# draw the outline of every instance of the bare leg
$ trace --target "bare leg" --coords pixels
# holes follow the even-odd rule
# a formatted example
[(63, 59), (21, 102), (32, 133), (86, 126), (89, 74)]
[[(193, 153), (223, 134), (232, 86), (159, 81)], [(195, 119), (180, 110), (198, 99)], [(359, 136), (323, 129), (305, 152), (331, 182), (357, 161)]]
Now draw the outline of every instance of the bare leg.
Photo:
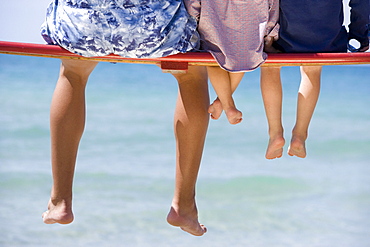
[(198, 214), (195, 199), (195, 192), (196, 182), (200, 165), (209, 119), (208, 112), (209, 100), (206, 69), (203, 67), (194, 66), (189, 68), (188, 74), (174, 74), (179, 84), (179, 93), (174, 120), (174, 125), (177, 149), (176, 170), (176, 179), (174, 195), (172, 202), (171, 209), (167, 217), (168, 223), (196, 236), (201, 236), (206, 232), (206, 228), (198, 222)]
[(85, 119), (85, 87), (89, 76), (95, 67), (97, 63), (88, 61), (70, 60), (62, 60), (59, 78), (54, 93), (51, 106), (50, 118), (52, 162), (53, 184), (51, 192), (51, 197), (48, 204), (48, 211), (44, 212), (42, 216), (45, 224), (51, 224), (55, 223), (66, 224), (71, 223), (74, 218), (72, 210), (72, 188), (77, 152), (80, 140), (84, 129)]
[(296, 156), (302, 158), (306, 158), (306, 153), (305, 142), (308, 136), (308, 131), (309, 125), (315, 109), (318, 99), (320, 91), (320, 87), (322, 66), (301, 66), (301, 82), (298, 95), (297, 112), (296, 123), (293, 129), (291, 142), (288, 150), (288, 154), (292, 156)]
[(265, 157), (268, 159), (280, 158), (282, 156), (283, 148), (285, 141), (283, 136), (282, 115), (282, 88), (280, 74), (280, 67), (261, 67), (261, 90), (267, 119), (269, 128), (269, 141)]
[(209, 113), (211, 118), (215, 120), (219, 119), (221, 115), (223, 110), (221, 102), (219, 98), (217, 97), (209, 107), (208, 109), (208, 113)]
[[(232, 95), (236, 88), (239, 84), (244, 74), (245, 73), (230, 73), (224, 70), (219, 67), (208, 67), (208, 73), (212, 84), (218, 96), (218, 100), (216, 99), (210, 107), (208, 111), (213, 119), (218, 119), (224, 109), (226, 115), (228, 119), (231, 124), (236, 124), (242, 122), (242, 114), (236, 107)], [(222, 108), (219, 107), (222, 106)]]
[[(208, 112), (211, 114), (211, 118), (216, 120), (220, 117), (223, 110), (221, 102), (219, 98), (217, 97), (209, 107), (209, 108)], [(231, 89), (232, 93), (234, 93), (239, 84), (242, 79), (244, 75), (244, 73), (229, 73), (230, 78), (231, 82)]]

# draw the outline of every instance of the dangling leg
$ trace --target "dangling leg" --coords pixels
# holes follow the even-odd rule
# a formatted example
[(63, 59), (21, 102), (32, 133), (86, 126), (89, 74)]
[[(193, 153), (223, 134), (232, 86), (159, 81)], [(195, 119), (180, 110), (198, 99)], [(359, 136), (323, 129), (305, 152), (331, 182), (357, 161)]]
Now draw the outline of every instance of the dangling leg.
[(283, 135), (282, 116), (282, 88), (280, 74), (280, 67), (261, 67), (261, 89), (263, 101), (269, 128), (269, 141), (265, 156), (267, 159), (271, 159), (280, 158), (282, 155), (283, 149), (285, 142)]
[(295, 156), (302, 158), (306, 158), (306, 153), (305, 142), (308, 136), (308, 131), (309, 125), (313, 115), (318, 99), (320, 91), (320, 86), (322, 66), (301, 66), (301, 82), (299, 90), (297, 108), (296, 124), (295, 125), (292, 132), (292, 137), (288, 151), (288, 155)]
[(77, 152), (80, 140), (84, 129), (85, 119), (85, 87), (89, 76), (97, 64), (96, 62), (72, 60), (62, 60), (59, 78), (54, 93), (51, 105), (50, 119), (51, 141), (53, 184), (51, 192), (51, 197), (48, 204), (48, 211), (44, 212), (42, 216), (45, 223), (50, 224), (54, 223), (67, 224), (72, 222), (74, 218), (72, 210), (72, 188)]
[(235, 90), (239, 84), (244, 74), (245, 73), (230, 73), (224, 70), (219, 67), (209, 67), (207, 68), (210, 80), (214, 89), (218, 97), (210, 106), (208, 111), (213, 119), (218, 119), (224, 109), (226, 115), (228, 119), (231, 124), (236, 124), (242, 122), (242, 114), (236, 107), (232, 95)]
[(196, 183), (202, 156), (205, 139), (208, 126), (209, 118), (207, 111), (209, 104), (209, 100), (206, 69), (203, 67), (194, 66), (189, 68), (188, 74), (174, 75), (178, 81), (179, 87), (179, 92), (174, 121), (174, 126), (176, 141), (177, 152), (176, 159), (176, 178), (174, 196), (172, 202), (171, 209), (167, 217), (168, 223), (196, 236), (201, 236), (206, 232), (206, 228), (198, 222), (198, 213), (195, 199)]
[[(220, 117), (223, 110), (223, 108), (220, 99), (217, 97), (209, 107), (208, 111), (211, 115), (211, 118), (216, 120)], [(231, 84), (231, 88), (232, 94), (233, 94), (238, 86), (244, 75), (244, 73), (229, 73), (229, 77)]]

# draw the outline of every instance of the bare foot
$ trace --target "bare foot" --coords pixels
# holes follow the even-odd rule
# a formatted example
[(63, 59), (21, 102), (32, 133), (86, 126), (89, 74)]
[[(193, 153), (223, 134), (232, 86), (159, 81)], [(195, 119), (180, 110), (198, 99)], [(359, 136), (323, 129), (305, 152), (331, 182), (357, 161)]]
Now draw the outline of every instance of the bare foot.
[(235, 107), (231, 107), (227, 110), (225, 110), (226, 115), (230, 124), (237, 124), (241, 122), (242, 120), (242, 112), (235, 108)]
[(300, 138), (296, 137), (293, 136), (289, 147), (288, 150), (288, 154), (291, 156), (296, 156), (300, 158), (305, 158), (306, 156), (305, 139)]
[(215, 120), (219, 119), (219, 118), (221, 115), (223, 110), (221, 102), (218, 98), (209, 106), (208, 111), (208, 113), (210, 113), (211, 118)]
[(67, 203), (64, 201), (53, 203), (51, 199), (48, 204), (48, 210), (43, 213), (42, 216), (43, 220), (45, 224), (52, 224), (56, 223), (63, 224), (68, 224), (72, 222), (74, 218), (73, 213), (71, 207), (71, 203)]
[(176, 226), (174, 227), (179, 227), (184, 231), (196, 236), (201, 236), (205, 233), (207, 232), (207, 231), (206, 227), (198, 222), (197, 210), (196, 209), (191, 212), (188, 214), (180, 214), (179, 210), (175, 210), (174, 207), (171, 207), (170, 211), (167, 217), (167, 222), (171, 225)]
[(273, 159), (282, 157), (283, 149), (283, 148), (285, 144), (285, 139), (282, 137), (284, 136), (279, 136), (275, 138), (270, 138), (268, 146), (266, 152), (266, 156), (265, 154), (266, 159)]

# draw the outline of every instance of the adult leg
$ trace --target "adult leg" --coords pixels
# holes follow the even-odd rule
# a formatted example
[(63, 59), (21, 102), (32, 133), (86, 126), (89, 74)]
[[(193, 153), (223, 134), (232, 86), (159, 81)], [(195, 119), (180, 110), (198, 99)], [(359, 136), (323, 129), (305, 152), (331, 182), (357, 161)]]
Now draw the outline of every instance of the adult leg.
[(201, 160), (209, 121), (208, 109), (209, 103), (207, 76), (205, 67), (191, 66), (187, 74), (174, 74), (179, 86), (179, 92), (174, 119), (174, 128), (176, 140), (176, 176), (174, 196), (172, 202), (171, 208), (167, 218), (168, 223), (196, 236), (201, 236), (206, 232), (206, 228), (199, 223), (195, 197), (196, 183)]
[(97, 63), (89, 61), (71, 60), (62, 60), (59, 78), (54, 93), (51, 105), (50, 118), (51, 142), (51, 155), (53, 182), (50, 199), (48, 205), (48, 209), (42, 216), (45, 224), (50, 224), (57, 223), (64, 224), (72, 223), (74, 217), (72, 210), (72, 188), (77, 152), (80, 140), (84, 129), (85, 121), (85, 87), (89, 76), (95, 67)]
[(302, 158), (306, 157), (306, 153), (305, 142), (308, 136), (308, 131), (309, 125), (313, 115), (318, 99), (320, 91), (320, 87), (322, 66), (301, 66), (301, 82), (298, 95), (298, 97), (296, 123), (293, 129), (291, 142), (288, 150), (288, 154), (292, 156), (296, 156)]
[(285, 142), (283, 135), (282, 116), (282, 89), (280, 73), (281, 67), (261, 67), (261, 88), (262, 96), (264, 104), (265, 111), (268, 123), (269, 133), (269, 141), (265, 157), (268, 159), (281, 158), (283, 149)]

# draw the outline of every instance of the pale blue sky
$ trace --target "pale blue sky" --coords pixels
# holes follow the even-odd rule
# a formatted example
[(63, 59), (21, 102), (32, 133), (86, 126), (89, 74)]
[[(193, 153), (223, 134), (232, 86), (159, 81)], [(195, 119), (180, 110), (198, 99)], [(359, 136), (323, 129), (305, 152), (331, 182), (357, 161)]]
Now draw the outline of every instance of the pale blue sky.
[[(34, 1), (26, 0), (0, 0), (0, 8), (1, 12), (0, 19), (0, 40), (3, 41), (28, 42), (33, 43), (45, 43), (40, 35), (40, 26), (44, 20), (46, 9), (51, 0), (38, 0)], [(348, 14), (345, 14), (346, 18), (345, 23), (348, 23)], [(350, 0), (344, 0), (345, 4)]]
[(1, 12), (0, 19), (0, 40), (3, 41), (29, 42), (32, 43), (45, 43), (40, 35), (40, 27), (43, 21), (44, 21), (46, 9), (51, 0), (37, 0), (33, 1), (27, 0), (0, 0), (0, 8)]

